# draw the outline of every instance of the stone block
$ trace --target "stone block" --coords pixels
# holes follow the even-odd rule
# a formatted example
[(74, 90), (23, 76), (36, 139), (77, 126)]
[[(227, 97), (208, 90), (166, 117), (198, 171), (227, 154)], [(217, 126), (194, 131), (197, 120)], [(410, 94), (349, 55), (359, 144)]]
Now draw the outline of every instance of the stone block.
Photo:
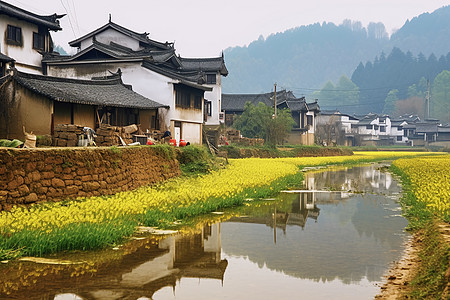
[(53, 178), (51, 181), (52, 187), (57, 188), (64, 188), (66, 186), (64, 181), (58, 178)]
[(66, 190), (66, 194), (69, 195), (77, 194), (79, 191), (79, 187), (74, 185), (70, 185), (72, 186), (67, 186)]
[(46, 171), (41, 173), (41, 177), (44, 179), (51, 179), (55, 177), (55, 175), (53, 171)]
[(38, 197), (36, 193), (30, 193), (32, 194), (27, 195), (24, 200), (26, 204), (27, 203), (33, 203), (38, 201)]

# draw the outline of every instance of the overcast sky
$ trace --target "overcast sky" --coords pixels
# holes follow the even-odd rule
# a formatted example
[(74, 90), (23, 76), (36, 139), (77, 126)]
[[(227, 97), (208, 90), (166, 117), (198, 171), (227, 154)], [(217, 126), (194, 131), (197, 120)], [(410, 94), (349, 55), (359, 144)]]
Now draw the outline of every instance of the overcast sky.
[(67, 14), (61, 21), (62, 31), (52, 34), (55, 44), (63, 46), (66, 51), (71, 50), (69, 42), (107, 23), (111, 13), (112, 21), (137, 32), (148, 32), (150, 38), (162, 42), (175, 42), (176, 52), (185, 57), (208, 57), (219, 56), (222, 50), (230, 47), (247, 45), (262, 34), (265, 38), (270, 34), (284, 31), (288, 29), (319, 22), (332, 22), (338, 25), (345, 19), (361, 21), (364, 27), (371, 22), (383, 22), (389, 34), (403, 25), (405, 21), (426, 12), (432, 12), (436, 9), (450, 4), (450, 0), (314, 0), (310, 1), (298, 0), (172, 0), (132, 0), (126, 1), (106, 0), (4, 0), (9, 3), (41, 15), (60, 14)]

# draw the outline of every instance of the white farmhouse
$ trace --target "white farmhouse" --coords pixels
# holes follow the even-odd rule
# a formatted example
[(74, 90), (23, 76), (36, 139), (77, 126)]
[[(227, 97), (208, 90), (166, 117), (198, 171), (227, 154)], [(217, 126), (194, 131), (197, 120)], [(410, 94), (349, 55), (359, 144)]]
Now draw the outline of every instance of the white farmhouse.
[(3, 1), (0, 1), (0, 77), (4, 76), (8, 65), (14, 63), (16, 68), (20, 71), (36, 74), (42, 74), (42, 67), (41, 65), (42, 55), (49, 52), (53, 52), (53, 43), (51, 38), (50, 31), (57, 31), (62, 30), (59, 23), (59, 19), (64, 16), (55, 14), (48, 16), (38, 15), (14, 6)]
[(379, 116), (375, 114), (368, 114), (360, 119), (358, 123), (352, 126), (353, 128), (353, 133), (357, 135), (359, 139), (358, 144), (363, 145), (387, 145), (392, 143), (391, 128), (391, 121), (389, 116)]
[(154, 126), (164, 131), (169, 130), (174, 138), (178, 140), (183, 139), (194, 144), (201, 144), (203, 128), (205, 118), (204, 101), (208, 99), (206, 114), (216, 112), (217, 118), (211, 118), (211, 122), (218, 120), (218, 112), (220, 108), (220, 75), (226, 76), (228, 72), (225, 66), (223, 57), (204, 59), (190, 59), (182, 58), (176, 55), (173, 43), (166, 42), (162, 43), (148, 38), (148, 33), (137, 33), (110, 21), (107, 24), (69, 43), (73, 47), (77, 48), (78, 52), (72, 56), (47, 55), (42, 62), (48, 75), (64, 77), (89, 79), (93, 77), (106, 77), (119, 70), (125, 83), (131, 84), (134, 91), (148, 98), (156, 101), (170, 108), (168, 109), (160, 108)]
[(394, 144), (402, 144), (404, 145), (408, 143), (408, 138), (404, 131), (404, 125), (405, 127), (408, 123), (408, 122), (404, 120), (392, 120), (391, 123), (391, 131), (390, 135), (394, 138), (393, 139)]

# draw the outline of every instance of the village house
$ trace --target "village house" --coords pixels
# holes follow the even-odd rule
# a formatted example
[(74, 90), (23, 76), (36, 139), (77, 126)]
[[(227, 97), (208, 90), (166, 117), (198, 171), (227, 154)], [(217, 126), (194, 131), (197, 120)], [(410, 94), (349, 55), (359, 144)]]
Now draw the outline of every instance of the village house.
[[(289, 108), (295, 123), (287, 139), (286, 143), (297, 144), (310, 145), (314, 144), (315, 124), (315, 119), (320, 110), (317, 102), (307, 103), (304, 97), (297, 99), (291, 91), (282, 90), (276, 93), (276, 103), (277, 109)], [(269, 93), (257, 94), (222, 94), (222, 109), (225, 115), (225, 125), (230, 128), (233, 124), (235, 119), (242, 114), (246, 103), (251, 103), (256, 106), (260, 102), (270, 107), (275, 107), (275, 95), (274, 91)]]
[(4, 77), (10, 64), (14, 63), (15, 67), (20, 71), (37, 74), (42, 74), (42, 64), (41, 66), (42, 56), (46, 53), (53, 52), (53, 44), (50, 31), (58, 31), (62, 30), (58, 20), (65, 15), (54, 14), (49, 16), (38, 15), (22, 9), (0, 0), (0, 77)]
[(76, 124), (91, 128), (98, 128), (103, 120), (107, 120), (110, 125), (123, 126), (138, 123), (143, 131), (156, 129), (157, 123), (158, 109), (167, 109), (168, 107), (145, 97), (133, 91), (123, 83), (119, 74), (95, 80), (88, 80), (61, 78), (41, 75), (24, 73), (13, 69), (11, 73), (0, 79), (0, 127), (0, 137), (10, 139), (14, 138), (23, 140), (23, 127), (37, 135), (52, 135), (55, 126), (59, 124)]
[(391, 122), (390, 117), (385, 115), (379, 116), (376, 114), (367, 114), (367, 115), (359, 117), (359, 123), (352, 125), (352, 133), (355, 134), (356, 145), (368, 146), (381, 145), (389, 145), (393, 143), (393, 137), (389, 134), (391, 134)]
[(352, 131), (352, 127), (360, 121), (353, 116), (336, 111), (320, 111), (320, 114), (316, 118), (316, 143), (322, 145), (338, 145), (351, 146), (355, 145), (355, 135)]
[(106, 76), (121, 69), (123, 81), (132, 85), (136, 92), (146, 97), (162, 104), (170, 109), (160, 109), (158, 113), (158, 127), (163, 131), (168, 130), (177, 141), (182, 139), (194, 144), (202, 144), (203, 125), (218, 125), (221, 102), (221, 75), (226, 76), (228, 72), (225, 66), (223, 56), (216, 58), (183, 58), (176, 55), (173, 43), (167, 42), (163, 43), (150, 39), (147, 33), (138, 33), (116, 24), (110, 20), (107, 24), (69, 43), (73, 47), (77, 48), (78, 52), (73, 56), (47, 55), (42, 61), (46, 74), (59, 77), (91, 79), (89, 78)]

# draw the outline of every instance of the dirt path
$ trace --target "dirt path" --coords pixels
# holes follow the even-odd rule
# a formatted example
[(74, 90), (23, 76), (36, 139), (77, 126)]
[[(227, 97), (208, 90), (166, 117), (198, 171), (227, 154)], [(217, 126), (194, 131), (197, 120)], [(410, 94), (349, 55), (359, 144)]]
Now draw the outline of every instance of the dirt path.
[[(374, 299), (384, 299), (388, 300), (395, 299), (408, 299), (407, 294), (410, 290), (410, 283), (417, 271), (417, 269), (421, 262), (421, 260), (418, 254), (422, 246), (422, 239), (420, 234), (416, 234), (407, 242), (404, 254), (401, 260), (397, 262), (395, 262), (393, 266), (385, 277), (386, 281), (381, 287), (381, 292)], [(438, 229), (442, 235), (446, 243), (450, 244), (450, 224), (442, 223), (438, 225)], [(446, 299), (449, 294), (450, 284), (449, 282), (441, 299)], [(445, 275), (447, 279), (447, 283), (450, 275), (450, 266)]]

